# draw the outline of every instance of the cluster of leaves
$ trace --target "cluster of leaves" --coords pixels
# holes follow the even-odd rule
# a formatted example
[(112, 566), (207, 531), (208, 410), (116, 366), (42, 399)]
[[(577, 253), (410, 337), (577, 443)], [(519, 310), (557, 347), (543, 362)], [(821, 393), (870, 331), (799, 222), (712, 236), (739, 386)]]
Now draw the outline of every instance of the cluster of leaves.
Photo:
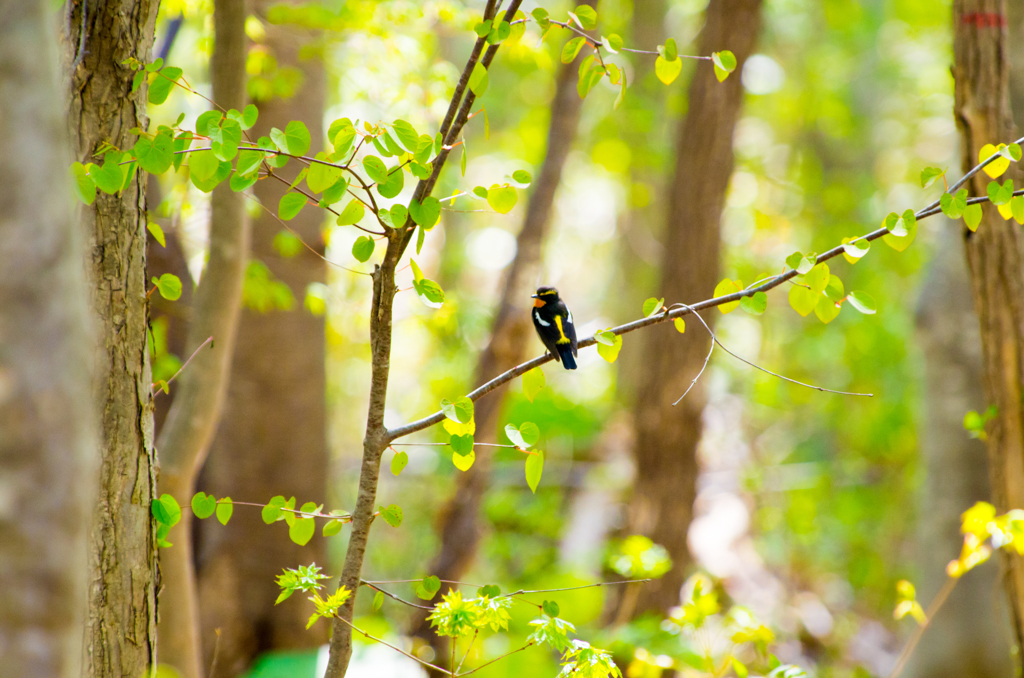
[(340, 532), (344, 524), (351, 521), (350, 515), (342, 511), (334, 510), (326, 514), (322, 513), (323, 505), (318, 505), (313, 502), (306, 502), (300, 508), (296, 509), (296, 497), (286, 499), (279, 495), (272, 498), (261, 510), (261, 517), (266, 525), (283, 520), (289, 527), (289, 538), (295, 543), (301, 545), (307, 544), (315, 533), (315, 518), (323, 518), (327, 519), (322, 531), (324, 537), (334, 536)]
[(166, 548), (173, 545), (167, 539), (170, 529), (180, 521), (182, 513), (180, 506), (173, 496), (164, 494), (151, 503), (151, 513), (156, 523), (156, 536), (158, 548)]
[(310, 617), (307, 624), (307, 630), (321, 617), (335, 617), (338, 611), (347, 601), (351, 596), (351, 592), (344, 586), (340, 586), (335, 593), (331, 594), (325, 599), (320, 596), (319, 591), (322, 587), (321, 580), (330, 579), (327, 575), (321, 574), (321, 568), (314, 563), (308, 566), (300, 566), (296, 569), (285, 569), (283, 573), (277, 577), (277, 584), (282, 590), (274, 604), (279, 604), (290, 597), (295, 591), (313, 592), (313, 596), (308, 599), (314, 603), (315, 611)]
[[(1018, 144), (1008, 144), (1001, 143), (997, 145), (987, 144), (979, 150), (979, 163), (986, 163), (982, 170), (993, 180), (986, 187), (987, 197), (1005, 220), (1013, 219), (1019, 224), (1024, 224), (1024, 196), (1015, 191), (1013, 181), (1007, 180), (1001, 184), (994, 180), (1006, 172), (1011, 162), (1019, 162), (1022, 157), (1022, 150)], [(940, 196), (940, 208), (945, 215), (952, 219), (962, 219), (971, 232), (976, 231), (981, 222), (983, 213), (980, 201), (968, 199), (968, 190), (964, 188), (951, 195), (948, 190)], [(926, 188), (941, 177), (945, 182), (945, 170), (929, 167), (921, 172), (921, 185)]]
[(575, 625), (559, 617), (559, 606), (552, 601), (545, 601), (542, 606), (543, 614), (529, 623), (536, 628), (527, 641), (540, 646), (546, 644), (562, 654), (562, 667), (558, 678), (596, 678), (621, 677), (621, 672), (608, 651), (590, 646), (589, 642), (569, 638), (569, 633), (575, 633)]
[(1002, 515), (998, 515), (994, 506), (986, 502), (978, 502), (961, 515), (961, 530), (963, 534), (963, 545), (960, 556), (947, 565), (947, 573), (950, 577), (957, 578), (989, 559), (993, 549), (1004, 548), (1018, 555), (1024, 555), (1024, 509), (1013, 509)]
[(442, 596), (442, 601), (436, 604), (428, 619), (438, 635), (456, 638), (465, 637), (489, 629), (493, 632), (507, 630), (511, 616), (509, 610), (513, 599), (500, 596), (500, 590), (496, 594), (492, 585), (477, 598), (464, 599), (460, 591), (453, 591)]
[(609, 559), (609, 566), (617, 573), (628, 578), (659, 578), (670, 570), (672, 566), (672, 561), (665, 547), (655, 543), (648, 537), (641, 535), (632, 535), (623, 540)]

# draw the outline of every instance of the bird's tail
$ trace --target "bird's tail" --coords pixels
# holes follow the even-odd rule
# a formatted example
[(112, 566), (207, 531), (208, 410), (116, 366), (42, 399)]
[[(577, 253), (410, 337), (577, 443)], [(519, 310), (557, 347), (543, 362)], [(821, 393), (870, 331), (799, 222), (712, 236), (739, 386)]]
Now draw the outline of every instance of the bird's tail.
[(565, 369), (570, 370), (574, 370), (578, 368), (570, 345), (558, 346), (559, 356)]

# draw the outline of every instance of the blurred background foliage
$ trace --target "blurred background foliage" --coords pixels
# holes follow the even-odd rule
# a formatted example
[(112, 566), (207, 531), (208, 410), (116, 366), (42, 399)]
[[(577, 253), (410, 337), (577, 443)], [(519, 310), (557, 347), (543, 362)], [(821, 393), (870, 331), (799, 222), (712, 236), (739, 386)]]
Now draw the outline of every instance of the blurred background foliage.
[[(914, 246), (899, 254), (878, 241), (860, 262), (830, 261), (847, 288), (866, 290), (878, 301), (876, 316), (845, 310), (830, 325), (792, 312), (781, 289), (769, 294), (769, 310), (759, 318), (737, 311), (717, 319), (719, 336), (733, 351), (785, 375), (833, 389), (874, 393), (872, 398), (843, 397), (800, 388), (750, 368), (717, 351), (705, 376), (708, 390), (696, 516), (688, 540), (701, 570), (713, 576), (721, 599), (746, 606), (776, 633), (776, 655), (819, 676), (860, 676), (884, 672), (913, 622), (892, 619), (897, 580), (919, 576), (915, 555), (923, 465), (918, 433), (926, 396), (913, 319), (926, 270), (947, 220), (922, 221)], [(924, 205), (936, 192), (922, 190), (916, 177), (925, 166), (953, 167), (957, 143), (952, 113), (950, 6), (948, 0), (766, 0), (759, 49), (739, 75), (747, 95), (735, 135), (736, 165), (721, 223), (724, 276), (748, 284), (781, 271), (789, 253), (822, 251), (877, 227), (886, 213)], [(619, 362), (610, 365), (585, 349), (576, 373), (547, 366), (547, 386), (531, 404), (515, 384), (504, 401), (500, 425), (532, 421), (540, 426), (547, 461), (541, 487), (532, 495), (523, 479), (521, 453), (501, 449), (485, 504), (486, 538), (468, 582), (500, 584), (504, 591), (570, 586), (600, 580), (622, 553), (623, 498), (630, 485), (631, 371), (644, 360), (627, 335)], [(580, 336), (640, 316), (640, 300), (656, 295), (665, 182), (673, 163), (675, 123), (687, 110), (686, 85), (696, 62), (687, 62), (678, 81), (655, 92), (647, 56), (630, 54), (625, 63), (631, 87), (624, 106), (612, 108), (617, 90), (603, 82), (586, 100), (575, 145), (563, 175), (538, 283), (556, 285), (573, 310)], [(327, 1), (271, 9), (266, 18), (308, 39), (303, 57), (323, 60), (327, 73), (325, 130), (333, 119), (408, 120), (420, 130), (436, 129), (472, 40), (480, 2)], [(407, 289), (397, 298), (388, 425), (406, 422), (434, 411), (437, 401), (467, 393), (478, 351), (484, 346), (526, 203), (524, 195), (510, 215), (496, 214), (471, 196), (457, 199), (428, 237), (418, 263), (447, 293), (442, 309), (428, 309)], [(453, 168), (444, 174), (438, 196), (500, 181), (519, 168), (536, 174), (543, 157), (563, 30), (541, 35), (532, 23), (523, 38), (499, 51), (479, 115), (467, 126), (465, 179)], [(290, 292), (310, 312), (326, 312), (331, 507), (351, 506), (358, 471), (369, 375), (367, 332), (370, 280), (332, 266), (328, 287)], [(422, 577), (439, 544), (434, 529), (456, 473), (444, 448), (395, 445), (411, 458), (400, 478), (383, 472), (378, 502), (400, 504), (406, 519), (400, 529), (375, 529), (363, 576), (376, 581)], [(685, 667), (690, 646), (670, 620), (641, 619), (627, 626), (607, 627), (603, 588), (590, 588), (557, 596), (563, 616), (599, 643), (604, 639), (633, 676), (658, 676), (667, 666)], [(168, 58), (203, 92), (211, 37), (211, 2), (163, 1), (157, 43), (178, 16), (185, 19)], [(166, 182), (164, 212), (176, 212), (181, 237), (195, 273), (202, 261), (207, 209), (205, 196), (172, 178)], [(250, 94), (257, 101), (289, 95), (301, 73), (280, 66), (261, 45), (263, 19), (248, 22)], [(662, 32), (690, 54), (703, 22), (706, 0), (664, 0)], [(535, 650), (517, 654), (482, 673), (491, 676), (555, 675), (555, 657)], [(476, 646), (473, 662), (516, 648), (531, 631), (529, 611), (515, 606), (509, 631)], [(377, 613), (360, 597), (357, 625), (393, 638), (404, 631), (407, 610), (389, 603)], [(385, 648), (361, 646), (353, 675), (416, 675)], [(631, 0), (600, 0), (600, 32), (635, 35)], [(247, 284), (247, 305), (273, 312), (283, 294), (255, 263)], [(354, 233), (324, 222), (327, 259), (350, 267)], [(202, 102), (177, 91), (151, 114), (156, 123), (202, 112)], [(306, 654), (262, 660), (249, 675), (275, 676), (313, 661)], [(435, 426), (415, 442), (447, 442), (447, 435)], [(329, 544), (333, 564), (344, 554), (344, 534)], [(562, 0), (543, 4), (553, 15), (570, 7)], [(398, 277), (403, 290), (411, 287), (411, 271)]]

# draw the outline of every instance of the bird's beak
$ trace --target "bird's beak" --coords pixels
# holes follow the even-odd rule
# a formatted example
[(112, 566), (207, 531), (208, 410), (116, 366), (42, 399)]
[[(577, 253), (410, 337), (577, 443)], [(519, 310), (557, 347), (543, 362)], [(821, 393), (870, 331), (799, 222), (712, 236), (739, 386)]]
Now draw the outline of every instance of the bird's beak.
[(534, 294), (530, 297), (536, 299), (540, 297), (538, 296), (540, 295)]

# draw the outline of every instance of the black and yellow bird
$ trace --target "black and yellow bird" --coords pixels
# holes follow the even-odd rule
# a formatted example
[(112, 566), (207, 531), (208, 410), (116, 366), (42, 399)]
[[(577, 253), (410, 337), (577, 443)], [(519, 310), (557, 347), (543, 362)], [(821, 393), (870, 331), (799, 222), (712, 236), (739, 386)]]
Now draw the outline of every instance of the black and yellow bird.
[(541, 340), (553, 356), (568, 370), (577, 368), (575, 357), (578, 353), (576, 332), (572, 315), (554, 287), (545, 286), (537, 289), (536, 294), (532, 295), (535, 300), (532, 313), (533, 323)]

